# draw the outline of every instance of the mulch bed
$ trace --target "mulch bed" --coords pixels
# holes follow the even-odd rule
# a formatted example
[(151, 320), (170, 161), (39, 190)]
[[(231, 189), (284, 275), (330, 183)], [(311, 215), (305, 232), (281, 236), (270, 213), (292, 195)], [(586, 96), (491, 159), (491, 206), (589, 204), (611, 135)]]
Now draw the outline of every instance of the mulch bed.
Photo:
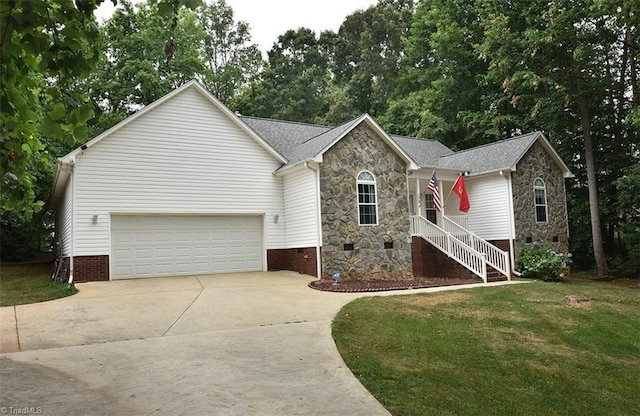
[(308, 286), (317, 290), (335, 292), (368, 292), (398, 290), (403, 290), (444, 286), (460, 285), (478, 283), (482, 283), (481, 278), (458, 279), (460, 278), (422, 278), (416, 279), (398, 281), (378, 280), (342, 280), (336, 285), (333, 280), (327, 279), (321, 279), (310, 282)]

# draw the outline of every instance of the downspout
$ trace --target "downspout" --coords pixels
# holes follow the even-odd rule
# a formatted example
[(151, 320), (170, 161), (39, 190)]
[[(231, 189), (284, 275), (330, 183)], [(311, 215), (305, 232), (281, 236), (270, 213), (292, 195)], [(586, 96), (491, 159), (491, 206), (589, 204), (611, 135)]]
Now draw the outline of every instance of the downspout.
[(68, 284), (69, 286), (73, 285), (74, 271), (74, 265), (75, 243), (75, 222), (76, 191), (74, 170), (75, 166), (75, 158), (69, 163), (70, 173), (70, 182), (72, 190), (71, 217), (71, 243), (70, 252), (69, 275)]
[(304, 162), (304, 166), (315, 173), (316, 185), (316, 232), (317, 236), (316, 249), (316, 261), (317, 275), (318, 279), (322, 278), (321, 271), (322, 273), (321, 254), (322, 233), (321, 218), (320, 191), (320, 186), (319, 169), (314, 168), (310, 166), (308, 162)]
[[(508, 182), (509, 201), (510, 223), (510, 231), (511, 235), (509, 239), (510, 253), (511, 273), (518, 277), (522, 275), (515, 268), (515, 248), (514, 244), (515, 236), (515, 214), (513, 200), (513, 195), (512, 178), (513, 172), (509, 172), (509, 174), (505, 176)], [(499, 174), (503, 175), (502, 170)]]

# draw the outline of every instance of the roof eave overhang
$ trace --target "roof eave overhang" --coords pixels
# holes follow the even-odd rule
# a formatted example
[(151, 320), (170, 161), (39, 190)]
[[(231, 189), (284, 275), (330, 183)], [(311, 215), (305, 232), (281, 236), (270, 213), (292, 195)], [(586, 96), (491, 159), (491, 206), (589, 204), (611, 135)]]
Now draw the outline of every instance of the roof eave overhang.
[(474, 178), (493, 175), (497, 175), (496, 174), (504, 176), (508, 173), (510, 173), (516, 171), (516, 167), (514, 166), (510, 166), (512, 167), (505, 167), (497, 169), (487, 170), (489, 171), (475, 172), (471, 171), (467, 172), (466, 176), (470, 178)]
[(296, 162), (290, 164), (286, 164), (281, 166), (273, 172), (273, 175), (278, 176), (284, 175), (295, 171), (303, 167), (307, 164), (312, 163), (322, 163), (316, 161), (315, 158), (309, 158), (304, 160)]
[(64, 188), (68, 181), (74, 164), (73, 160), (66, 162), (61, 157), (58, 161), (46, 206), (47, 210), (55, 209), (63, 195)]

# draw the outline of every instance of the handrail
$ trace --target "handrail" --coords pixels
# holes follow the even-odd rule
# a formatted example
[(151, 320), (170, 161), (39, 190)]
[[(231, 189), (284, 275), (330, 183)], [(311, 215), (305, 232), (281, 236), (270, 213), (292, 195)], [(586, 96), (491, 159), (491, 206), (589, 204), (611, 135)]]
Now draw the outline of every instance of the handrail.
[(456, 224), (465, 229), (468, 229), (468, 215), (447, 215), (446, 218), (452, 221)]
[(476, 250), (446, 231), (419, 215), (411, 216), (411, 229), (412, 235), (417, 235), (422, 237), (444, 253), (455, 260), (469, 270), (483, 279), (486, 284), (487, 281), (486, 262), (486, 255)]
[(502, 250), (468, 230), (446, 216), (443, 215), (443, 229), (448, 232), (461, 241), (478, 251), (485, 254), (487, 259), (487, 263), (495, 269), (504, 275), (510, 280), (511, 278), (511, 270), (508, 252)]

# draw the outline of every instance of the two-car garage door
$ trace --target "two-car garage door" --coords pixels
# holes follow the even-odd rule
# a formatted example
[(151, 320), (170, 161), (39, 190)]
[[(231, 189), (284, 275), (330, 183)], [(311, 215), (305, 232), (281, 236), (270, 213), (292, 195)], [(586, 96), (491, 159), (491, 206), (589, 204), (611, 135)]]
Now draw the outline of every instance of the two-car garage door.
[(253, 216), (167, 216), (115, 215), (111, 217), (111, 266), (113, 279), (184, 275), (248, 271), (259, 271), (263, 270), (262, 217)]

